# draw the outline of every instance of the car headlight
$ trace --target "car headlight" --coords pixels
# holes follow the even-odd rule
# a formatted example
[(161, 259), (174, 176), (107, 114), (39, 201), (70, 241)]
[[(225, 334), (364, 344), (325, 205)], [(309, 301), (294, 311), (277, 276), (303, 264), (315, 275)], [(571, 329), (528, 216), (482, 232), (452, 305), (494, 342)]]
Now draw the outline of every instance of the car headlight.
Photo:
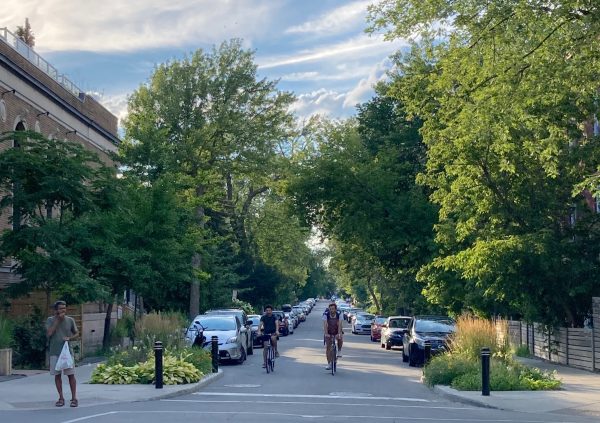
[(236, 343), (237, 341), (237, 336), (236, 336), (229, 338), (226, 343)]
[(415, 337), (415, 343), (419, 346), (424, 348), (424, 346), (425, 340), (423, 338)]

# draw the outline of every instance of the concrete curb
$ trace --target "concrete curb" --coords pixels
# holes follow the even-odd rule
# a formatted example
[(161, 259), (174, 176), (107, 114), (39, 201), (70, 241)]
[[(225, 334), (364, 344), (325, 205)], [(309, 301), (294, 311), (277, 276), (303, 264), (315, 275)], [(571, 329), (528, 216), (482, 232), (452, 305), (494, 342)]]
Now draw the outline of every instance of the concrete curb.
[(137, 401), (149, 401), (172, 398), (177, 396), (190, 394), (198, 391), (202, 388), (219, 379), (223, 377), (224, 373), (221, 367), (217, 373), (212, 373), (203, 377), (200, 381), (196, 383), (176, 391), (171, 392), (163, 394), (159, 394), (145, 399), (139, 400)]
[(448, 386), (439, 385), (435, 385), (432, 389), (433, 392), (445, 398), (453, 401), (462, 403), (478, 407), (482, 407), (492, 409), (496, 409), (503, 410), (503, 408), (493, 406), (483, 401), (479, 401), (475, 399), (471, 398), (467, 398), (458, 393), (458, 391)]

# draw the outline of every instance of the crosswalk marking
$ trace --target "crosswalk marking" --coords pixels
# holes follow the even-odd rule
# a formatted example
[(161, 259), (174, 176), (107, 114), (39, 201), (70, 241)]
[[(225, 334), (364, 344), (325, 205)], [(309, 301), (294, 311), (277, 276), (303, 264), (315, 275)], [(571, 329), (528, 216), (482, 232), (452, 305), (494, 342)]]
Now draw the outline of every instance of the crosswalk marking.
[(377, 397), (373, 396), (369, 397), (363, 396), (341, 395), (325, 395), (303, 394), (272, 394), (250, 393), (237, 393), (225, 392), (221, 393), (217, 392), (197, 392), (192, 395), (207, 396), (232, 396), (255, 397), (287, 398), (314, 398), (323, 399), (327, 398), (332, 399), (350, 399), (373, 400), (402, 401), (419, 402), (429, 403), (433, 401), (417, 398), (389, 397)]
[[(291, 401), (290, 401), (277, 401), (270, 404), (299, 405), (316, 405), (339, 406), (356, 406), (361, 407), (366, 406), (370, 407), (393, 408), (419, 408), (434, 409), (457, 410), (479, 410), (478, 408), (470, 407), (457, 407), (443, 406), (421, 405), (380, 404), (356, 403), (324, 402)], [(163, 402), (201, 403), (209, 403), (213, 404), (228, 403), (232, 403), (236, 404), (241, 403), (245, 403), (256, 404), (256, 401), (232, 400), (197, 400), (175, 399), (164, 399)]]

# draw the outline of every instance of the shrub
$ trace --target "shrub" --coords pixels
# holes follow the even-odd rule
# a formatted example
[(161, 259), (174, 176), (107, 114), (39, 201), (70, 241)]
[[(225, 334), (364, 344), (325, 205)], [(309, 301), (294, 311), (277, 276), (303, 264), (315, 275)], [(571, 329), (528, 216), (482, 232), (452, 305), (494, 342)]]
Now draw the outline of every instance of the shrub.
[(247, 314), (255, 314), (254, 308), (253, 307), (250, 303), (237, 299), (233, 299), (231, 303), (231, 307), (240, 309), (244, 310)]
[(0, 316), (0, 349), (9, 348), (13, 347), (13, 325), (11, 321), (6, 317)]
[[(453, 354), (456, 354), (472, 360), (479, 360), (482, 347), (489, 347), (493, 356), (508, 360), (510, 350), (506, 334), (507, 330), (507, 322), (501, 321), (497, 324), (489, 320), (480, 319), (469, 315), (463, 315), (457, 320), (456, 331), (451, 338), (450, 346)], [(501, 335), (499, 338), (499, 331)]]
[(206, 374), (211, 373), (212, 369), (212, 359), (211, 354), (209, 351), (199, 348), (193, 347), (195, 348), (186, 348), (173, 352), (181, 356), (185, 356), (185, 361), (190, 363), (194, 365), (202, 374)]
[(451, 385), (453, 380), (461, 375), (469, 373), (476, 372), (479, 365), (476, 361), (471, 360), (462, 356), (453, 354), (443, 354), (432, 358), (423, 371), (425, 383), (430, 386), (438, 384), (445, 385)]
[(133, 346), (125, 348), (116, 347), (112, 348), (108, 356), (107, 364), (110, 366), (121, 364), (125, 366), (131, 366), (147, 360), (153, 353), (152, 349), (142, 346)]
[(35, 308), (30, 316), (16, 319), (13, 328), (13, 366), (16, 368), (27, 368), (40, 369), (45, 368), (46, 354), (46, 330), (45, 326), (46, 318), (42, 313), (39, 308)]
[(520, 345), (514, 350), (514, 354), (519, 357), (526, 357), (524, 358), (530, 357), (530, 353), (529, 348), (527, 345)]
[[(124, 365), (120, 363), (112, 364), (100, 364), (93, 372), (91, 378), (91, 383), (110, 384), (146, 384), (153, 383), (155, 378), (154, 357), (148, 357), (145, 361), (129, 366)], [(195, 365), (188, 361), (192, 353), (177, 355), (169, 353), (165, 353), (163, 360), (163, 382), (167, 385), (193, 383), (199, 381), (203, 374)]]
[(112, 337), (113, 343), (119, 343), (122, 338), (128, 338), (133, 339), (135, 335), (135, 321), (133, 316), (128, 314), (123, 314), (122, 318), (118, 320), (116, 325), (112, 333)]
[(159, 312), (152, 312), (144, 316), (135, 322), (135, 337), (136, 341), (141, 347), (151, 349), (153, 348), (155, 341), (161, 341), (164, 349), (181, 349), (184, 345), (182, 328), (187, 327), (187, 320), (179, 313), (175, 313), (167, 312), (163, 313)]

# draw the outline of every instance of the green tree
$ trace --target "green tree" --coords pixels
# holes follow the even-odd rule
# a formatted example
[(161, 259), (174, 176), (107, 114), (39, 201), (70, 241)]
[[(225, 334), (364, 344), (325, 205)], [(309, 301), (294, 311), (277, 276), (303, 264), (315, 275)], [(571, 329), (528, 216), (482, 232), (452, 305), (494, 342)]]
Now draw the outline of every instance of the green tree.
[(586, 205), (580, 187), (583, 180), (598, 169), (599, 148), (583, 124), (597, 114), (597, 76), (594, 68), (600, 57), (597, 36), (600, 30), (599, 9), (595, 2), (556, 1), (551, 3), (533, 3), (522, 0), (479, 2), (464, 0), (452, 2), (400, 0), (381, 2), (371, 8), (371, 30), (386, 29), (388, 38), (418, 34), (421, 39), (411, 52), (397, 57), (398, 72), (389, 94), (405, 103), (409, 114), (420, 116), (424, 121), (421, 132), (428, 149), (427, 168), (419, 180), (433, 190), (431, 200), (441, 208), (435, 234), (441, 254), (420, 272), (429, 299), (450, 309), (468, 308), (483, 313), (521, 314), (529, 319), (552, 323), (577, 323), (588, 309), (591, 296), (598, 294), (600, 288), (593, 275), (598, 272), (598, 217)]
[[(417, 119), (408, 119), (403, 104), (386, 95), (379, 95), (371, 101), (359, 106), (357, 118), (338, 125), (325, 123), (317, 132), (318, 153), (303, 162), (289, 188), (300, 214), (306, 222), (319, 228), (325, 236), (335, 241), (334, 258), (338, 279), (344, 291), (358, 295), (366, 292), (375, 309), (390, 312), (413, 309), (413, 304), (419, 303), (420, 289), (416, 288), (415, 273), (433, 254), (432, 226), (435, 219), (435, 208), (428, 202), (425, 189), (416, 185), (415, 177), (425, 164), (425, 150), (418, 133), (421, 122)], [(377, 89), (382, 92), (387, 88), (383, 85)], [(404, 293), (411, 293), (411, 297), (404, 297)]]
[(0, 237), (0, 258), (12, 257), (16, 262), (12, 269), (22, 277), (22, 281), (8, 287), (12, 296), (24, 295), (35, 289), (46, 291), (48, 307), (51, 292), (56, 292), (69, 301), (76, 303), (101, 297), (104, 288), (91, 278), (80, 258), (77, 244), (83, 235), (79, 222), (85, 214), (96, 209), (95, 194), (98, 190), (97, 181), (103, 180), (108, 170), (100, 161), (97, 156), (80, 145), (69, 141), (49, 140), (34, 132), (19, 131), (2, 135), (0, 141), (14, 140), (17, 147), (0, 151), (0, 212), (5, 213), (11, 210), (12, 230), (5, 230)]
[[(151, 182), (164, 173), (176, 175), (189, 183), (188, 200), (195, 208), (195, 215), (200, 234), (206, 242), (212, 237), (206, 225), (208, 214), (222, 222), (214, 225), (229, 226), (232, 236), (231, 240), (244, 252), (248, 247), (246, 220), (251, 204), (268, 190), (269, 184), (277, 178), (280, 162), (275, 155), (278, 142), (288, 134), (292, 120), (288, 107), (294, 99), (290, 94), (277, 90), (275, 82), (258, 78), (253, 52), (243, 49), (239, 39), (224, 43), (210, 52), (197, 51), (189, 58), (158, 66), (147, 84), (140, 87), (130, 98), (128, 119), (124, 122), (126, 137), (121, 149), (122, 159), (131, 171)], [(194, 315), (199, 311), (200, 283), (199, 275), (206, 274), (205, 261), (217, 262), (199, 253), (192, 260), (196, 278), (191, 285), (189, 314)]]
[(25, 18), (25, 26), (18, 26), (16, 30), (15, 35), (28, 45), (28, 46), (33, 48), (35, 45), (35, 36), (31, 29), (31, 27), (28, 18)]

